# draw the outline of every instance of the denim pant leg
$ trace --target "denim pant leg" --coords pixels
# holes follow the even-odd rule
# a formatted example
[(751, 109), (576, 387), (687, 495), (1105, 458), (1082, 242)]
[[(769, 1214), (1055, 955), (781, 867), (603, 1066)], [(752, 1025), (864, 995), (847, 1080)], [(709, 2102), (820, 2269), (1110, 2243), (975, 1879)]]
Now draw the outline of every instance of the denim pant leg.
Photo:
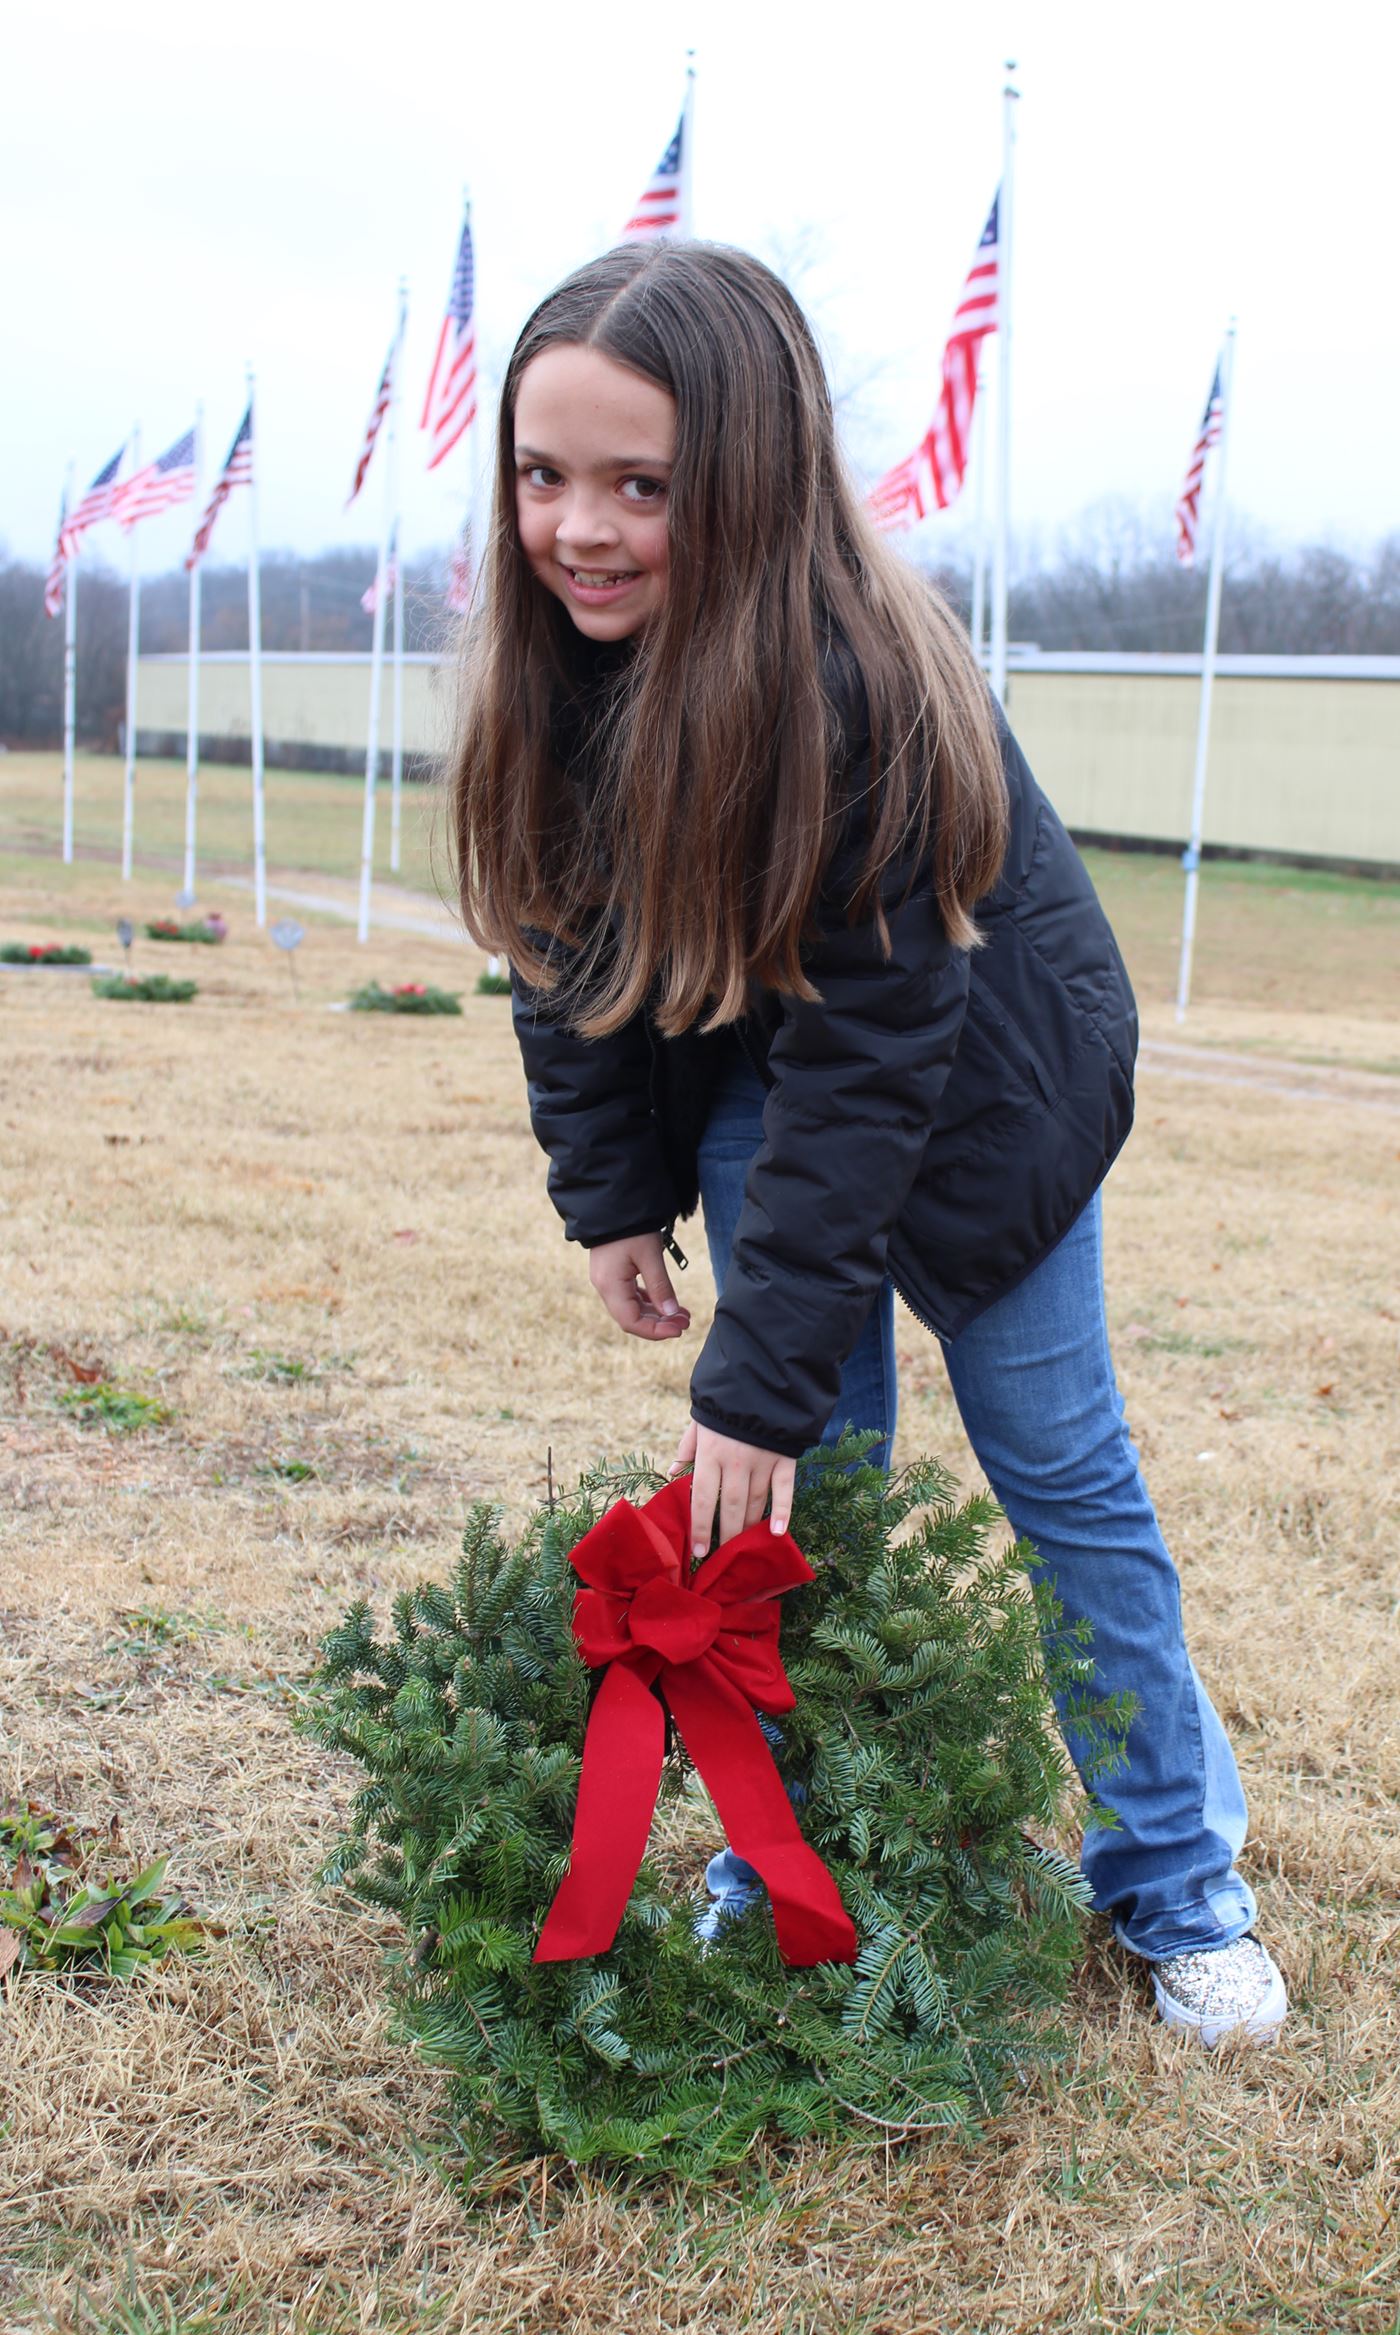
[(1119, 1829), (1089, 1831), (1081, 1861), (1097, 1907), (1111, 1914), (1121, 1942), (1150, 1960), (1222, 1945), (1252, 1926), (1256, 1901), (1233, 1866), (1246, 1834), (1246, 1805), (1232, 1750), (1189, 1658), (1183, 1638), (1178, 1577), (1163, 1540), (1126, 1424), (1109, 1351), (1103, 1301), (1100, 1208), (1097, 1196), (1068, 1234), (1029, 1277), (944, 1348), (948, 1372), (969, 1440), (1015, 1532), (1031, 1542), (1069, 1622), (1085, 1616), (1091, 1625), (1098, 1689), (1133, 1692), (1140, 1706), (1127, 1740), (1128, 1765), (1098, 1786), (1098, 1796), (1119, 1818)]
[[(762, 1117), (765, 1089), (750, 1065), (739, 1056), (715, 1098), (699, 1151), (699, 1178), (707, 1242), (717, 1292), (723, 1284), (743, 1203), (748, 1164), (763, 1141)], [(835, 1443), (846, 1425), (879, 1432), (881, 1439), (867, 1454), (867, 1463), (888, 1470), (896, 1419), (893, 1288), (884, 1283), (858, 1343), (843, 1370), (839, 1398), (822, 1440)], [(712, 1895), (745, 1900), (763, 1887), (754, 1866), (728, 1847), (709, 1861), (705, 1877)], [(776, 1753), (782, 1748), (781, 1730), (773, 1721), (760, 1716), (760, 1725)], [(788, 1778), (788, 1789), (795, 1802), (804, 1795), (801, 1784)]]

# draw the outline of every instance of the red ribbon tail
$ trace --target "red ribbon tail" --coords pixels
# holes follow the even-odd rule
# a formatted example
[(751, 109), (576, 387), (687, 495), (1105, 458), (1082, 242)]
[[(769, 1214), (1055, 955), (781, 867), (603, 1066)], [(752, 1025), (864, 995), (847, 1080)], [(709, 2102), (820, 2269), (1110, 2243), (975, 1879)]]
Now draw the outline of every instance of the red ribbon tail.
[(584, 1958), (606, 1952), (612, 1945), (646, 1849), (663, 1764), (665, 1727), (663, 1707), (640, 1673), (623, 1660), (611, 1663), (593, 1704), (585, 1737), (569, 1869), (549, 1910), (532, 1960), (540, 1963)]
[(780, 1955), (791, 1966), (809, 1966), (828, 1961), (853, 1963), (858, 1939), (831, 1875), (816, 1852), (802, 1839), (794, 1813), (753, 1710), (742, 1694), (703, 1659), (662, 1673), (663, 1690), (696, 1767), (711, 1794), (732, 1847), (761, 1873), (772, 1900)]

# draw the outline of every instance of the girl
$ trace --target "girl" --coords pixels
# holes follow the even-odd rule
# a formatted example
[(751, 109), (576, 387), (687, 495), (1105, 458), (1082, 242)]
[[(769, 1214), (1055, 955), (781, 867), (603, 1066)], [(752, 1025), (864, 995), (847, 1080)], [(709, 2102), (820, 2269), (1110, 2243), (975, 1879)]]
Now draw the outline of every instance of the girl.
[[(1091, 1622), (1100, 1689), (1137, 1696), (1126, 1767), (1107, 1787), (1118, 1826), (1088, 1834), (1083, 1867), (1121, 1942), (1151, 1963), (1160, 2014), (1210, 2043), (1231, 2029), (1272, 2034), (1287, 2008), (1282, 1978), (1252, 1930), (1256, 1902), (1234, 1866), (1247, 1818), (1232, 1752), (1183, 1645), (1178, 1586), (1124, 1423), (1104, 1329), (1098, 1186), (1129, 1130), (1136, 1017), (1125, 970), (1082, 864), (999, 716), (953, 615), (869, 528), (838, 456), (828, 389), (808, 325), (783, 284), (754, 258), (720, 246), (666, 244), (618, 249), (570, 276), (525, 324), (503, 383), (492, 529), (462, 679), (453, 800), (461, 900), (472, 937), (513, 962), (515, 1022), (552, 1198), (608, 1312), (626, 1333), (659, 1341), (689, 1331), (666, 1269), (676, 1222), (701, 1202), (720, 1300), (695, 1366), (677, 1466), (691, 1468), (695, 1553), (763, 1516), (785, 1530), (799, 1455), (845, 1422), (878, 1431), (886, 1466), (895, 1424), (893, 1291), (939, 1340), (970, 1443), (1016, 1533), (1032, 1542), (1067, 1616)], [(760, 1886), (728, 1850), (711, 1862), (708, 1936)]]

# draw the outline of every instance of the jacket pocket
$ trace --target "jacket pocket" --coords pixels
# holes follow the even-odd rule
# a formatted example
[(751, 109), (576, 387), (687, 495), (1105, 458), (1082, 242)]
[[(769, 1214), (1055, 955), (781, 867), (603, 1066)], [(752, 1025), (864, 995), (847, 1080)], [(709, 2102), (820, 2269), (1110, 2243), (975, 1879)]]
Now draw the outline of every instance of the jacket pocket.
[(974, 981), (968, 997), (967, 1021), (982, 1042), (1022, 1085), (1030, 1089), (1050, 1109), (1060, 1100), (1060, 1089), (1046, 1061), (997, 999), (990, 998)]

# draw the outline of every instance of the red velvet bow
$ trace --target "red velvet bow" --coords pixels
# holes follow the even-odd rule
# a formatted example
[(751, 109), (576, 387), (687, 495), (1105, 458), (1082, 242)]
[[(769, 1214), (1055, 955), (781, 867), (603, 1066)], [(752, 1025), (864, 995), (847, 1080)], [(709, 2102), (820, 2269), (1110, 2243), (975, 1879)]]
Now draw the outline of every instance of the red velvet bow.
[(586, 1664), (607, 1669), (587, 1724), (569, 1870), (549, 1910), (533, 1959), (542, 1963), (596, 1955), (610, 1949), (646, 1848), (664, 1757), (665, 1713), (653, 1686), (658, 1683), (698, 1771), (712, 1794), (730, 1844), (761, 1873), (772, 1900), (780, 1954), (791, 1965), (855, 1961), (856, 1934), (828, 1870), (800, 1833), (754, 1710), (791, 1711), (796, 1701), (778, 1654), (779, 1593), (815, 1577), (794, 1541), (760, 1523), (725, 1543), (691, 1580), (688, 1556), (691, 1483), (681, 1476), (639, 1510), (622, 1499), (577, 1543), (570, 1560), (587, 1585), (575, 1595), (573, 1628)]

